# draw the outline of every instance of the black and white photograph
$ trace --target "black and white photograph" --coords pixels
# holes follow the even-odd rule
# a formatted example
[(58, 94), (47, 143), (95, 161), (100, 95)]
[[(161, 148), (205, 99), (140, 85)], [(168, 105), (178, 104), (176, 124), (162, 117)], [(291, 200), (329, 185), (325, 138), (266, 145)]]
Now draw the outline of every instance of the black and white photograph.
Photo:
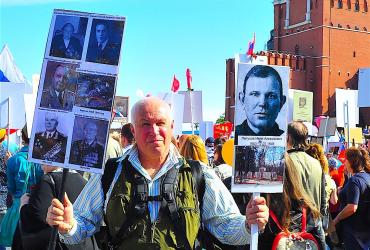
[(86, 61), (96, 63), (112, 65), (118, 65), (120, 55), (123, 33), (124, 26), (125, 22), (123, 21), (100, 19), (94, 18), (92, 22), (86, 58)]
[(99, 75), (80, 73), (78, 78), (76, 96), (75, 106), (84, 107), (99, 110), (111, 111), (112, 108), (115, 88), (115, 77), (109, 76)]
[(38, 110), (37, 118), (34, 122), (35, 132), (33, 139), (31, 139), (31, 145), (32, 151), (31, 156), (32, 158), (47, 162), (63, 163), (65, 159), (66, 149), (68, 134), (68, 127), (70, 123), (68, 118), (68, 114), (63, 113), (54, 111)]
[(84, 43), (86, 32), (88, 18), (84, 17), (64, 15), (56, 15), (55, 21), (50, 48), (50, 56), (63, 58), (70, 59), (81, 60)]
[(285, 147), (277, 146), (268, 146), (268, 144), (262, 144), (264, 145), (244, 146), (235, 146), (235, 167), (234, 184), (282, 184), (283, 180), (284, 168), (284, 159)]
[[(82, 170), (85, 167), (102, 169), (103, 165), (103, 161), (106, 141), (107, 135), (106, 131), (107, 131), (109, 123), (108, 121), (89, 118), (85, 117), (77, 116), (75, 118), (73, 130), (72, 140), (69, 157), (69, 163), (72, 164), (81, 166)], [(98, 131), (104, 131), (99, 133)]]
[(75, 100), (76, 85), (77, 81), (76, 64), (63, 63), (55, 61), (47, 61), (46, 68), (43, 72), (45, 72), (42, 92), (41, 94), (40, 107), (60, 110), (71, 111), (73, 107)]
[(240, 136), (281, 136), (285, 133), (287, 126), (287, 99), (289, 75), (289, 67), (248, 64), (239, 64), (235, 104), (236, 104), (235, 117), (235, 145), (239, 145)]

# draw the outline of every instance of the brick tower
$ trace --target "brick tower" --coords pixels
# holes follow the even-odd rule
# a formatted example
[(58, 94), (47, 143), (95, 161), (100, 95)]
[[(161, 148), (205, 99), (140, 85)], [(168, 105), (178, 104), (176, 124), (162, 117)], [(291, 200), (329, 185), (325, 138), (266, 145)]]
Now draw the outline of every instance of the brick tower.
[[(335, 117), (335, 88), (343, 88), (358, 89), (358, 68), (370, 67), (370, 17), (367, 0), (274, 0), (274, 25), (273, 50), (279, 54), (291, 54), (305, 59), (304, 72), (292, 71), (290, 87), (296, 89), (314, 91), (314, 115), (325, 114)], [(368, 108), (360, 108), (360, 122), (370, 124), (370, 113)]]

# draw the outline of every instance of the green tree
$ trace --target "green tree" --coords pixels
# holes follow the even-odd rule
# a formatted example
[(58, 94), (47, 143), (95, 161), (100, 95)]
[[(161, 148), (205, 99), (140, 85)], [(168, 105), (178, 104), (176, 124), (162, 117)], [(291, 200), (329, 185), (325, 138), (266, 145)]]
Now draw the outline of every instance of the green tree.
[(220, 115), (218, 119), (217, 117), (216, 124), (218, 124), (223, 123), (227, 121), (225, 118), (225, 113), (224, 113)]

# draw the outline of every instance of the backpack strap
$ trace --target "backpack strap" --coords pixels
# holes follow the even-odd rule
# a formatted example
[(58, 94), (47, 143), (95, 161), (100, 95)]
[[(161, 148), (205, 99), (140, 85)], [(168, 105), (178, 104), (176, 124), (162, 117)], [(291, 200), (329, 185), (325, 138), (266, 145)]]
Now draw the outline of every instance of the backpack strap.
[[(111, 185), (115, 175), (116, 171), (118, 167), (119, 163), (117, 162), (119, 158), (109, 158), (105, 165), (104, 172), (101, 178), (101, 182), (104, 195), (105, 199), (106, 197), (106, 195)], [(128, 161), (128, 157), (123, 160), (124, 163), (127, 159)]]

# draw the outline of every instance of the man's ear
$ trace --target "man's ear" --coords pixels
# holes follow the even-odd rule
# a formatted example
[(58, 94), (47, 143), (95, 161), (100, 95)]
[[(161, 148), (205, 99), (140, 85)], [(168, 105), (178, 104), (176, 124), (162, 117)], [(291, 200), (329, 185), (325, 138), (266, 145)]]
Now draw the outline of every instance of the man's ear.
[(245, 95), (244, 92), (239, 92), (239, 99), (243, 104), (244, 102)]
[(280, 106), (280, 110), (282, 108), (286, 101), (286, 96), (283, 95), (282, 98)]
[(135, 139), (135, 131), (134, 126), (132, 123), (130, 126), (130, 129)]
[(174, 127), (174, 120), (172, 120), (171, 123), (171, 128), (173, 131)]

